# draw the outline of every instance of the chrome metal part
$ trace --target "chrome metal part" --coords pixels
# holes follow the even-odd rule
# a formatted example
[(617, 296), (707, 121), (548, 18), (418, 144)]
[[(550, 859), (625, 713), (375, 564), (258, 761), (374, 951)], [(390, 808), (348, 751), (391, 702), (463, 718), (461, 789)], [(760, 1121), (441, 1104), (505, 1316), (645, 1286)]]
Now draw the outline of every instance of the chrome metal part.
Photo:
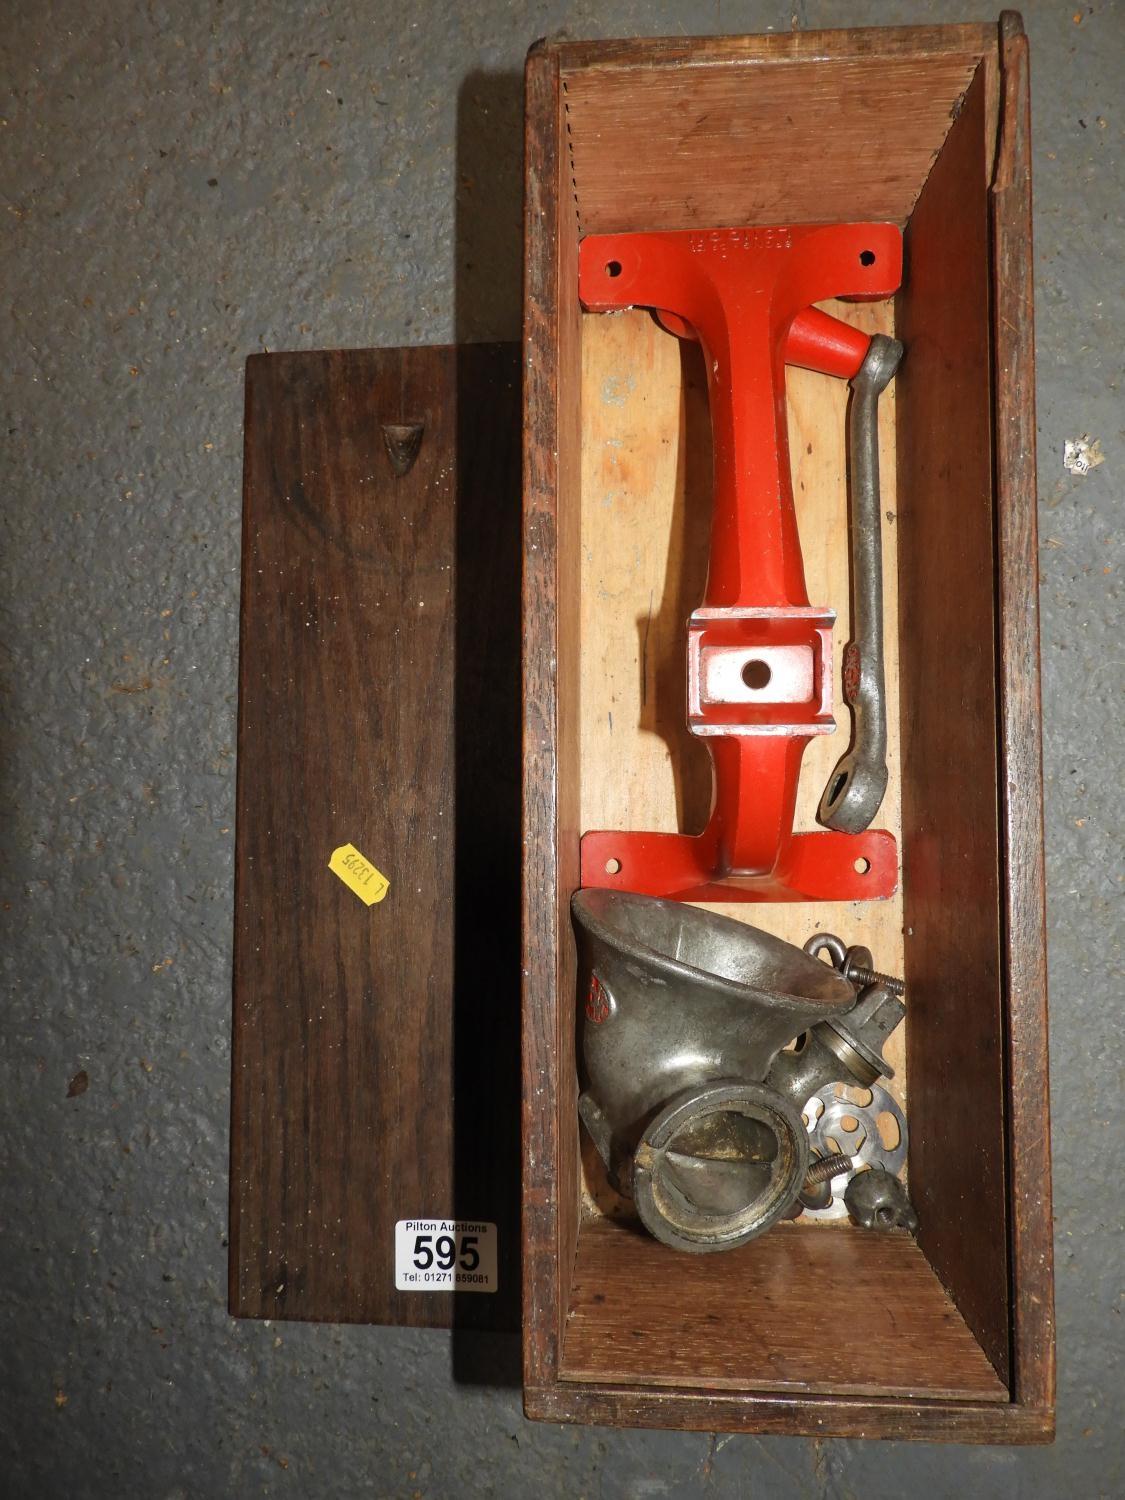
[(646, 1127), (634, 1156), (633, 1195), (642, 1221), (653, 1236), (674, 1248), (690, 1251), (715, 1251), (743, 1244), (773, 1225), (790, 1206), (805, 1180), (808, 1164), (808, 1139), (799, 1115), (790, 1104), (764, 1085), (728, 1082), (697, 1090), (691, 1088), (667, 1105)]
[[(810, 1193), (806, 1186), (799, 1198), (799, 1205), (822, 1221), (841, 1221), (849, 1216), (844, 1200), (848, 1185), (855, 1176), (867, 1168), (859, 1156), (843, 1157), (846, 1164), (843, 1170), (832, 1177), (827, 1195), (822, 1186)], [(821, 1159), (817, 1128), (826, 1107), (826, 1101), (834, 1098), (843, 1105), (848, 1102), (838, 1096), (835, 1086), (830, 1086), (808, 1100), (802, 1111), (809, 1133), (812, 1162)], [(859, 1115), (871, 1109), (876, 1102), (873, 1094), (871, 1106), (847, 1105), (848, 1117), (856, 1117), (856, 1124), (860, 1124)], [(905, 1146), (906, 1136), (901, 1134), (904, 1128), (900, 1110), (893, 1114), (900, 1133), (900, 1141)]]
[[(870, 1104), (858, 1104), (837, 1094), (835, 1086), (824, 1088), (807, 1101), (803, 1113), (810, 1118), (811, 1143), (824, 1156), (839, 1153), (851, 1158), (853, 1167), (878, 1166), (897, 1176), (907, 1161), (908, 1131), (905, 1117), (897, 1102), (889, 1092), (876, 1083), (869, 1086), (872, 1097)], [(897, 1129), (897, 1142), (892, 1146), (886, 1145), (879, 1130), (879, 1118), (885, 1114), (891, 1116)]]
[[(888, 1070), (881, 1053), (886, 1038), (903, 1016), (902, 1002), (877, 985), (859, 994), (840, 970), (765, 932), (683, 903), (597, 888), (580, 891), (571, 902), (578, 938), (584, 1015), (579, 1113), (617, 1190), (633, 1197), (644, 1226), (658, 1239), (682, 1251), (715, 1251), (746, 1243), (801, 1203), (814, 1208), (830, 1203), (835, 1182), (859, 1163), (863, 1140), (842, 1144), (843, 1155), (814, 1137), (800, 1107), (840, 1081), (863, 1087)], [(866, 949), (846, 949), (830, 936), (841, 961), (872, 958)], [(810, 1146), (821, 1159), (809, 1172)]]
[(894, 1069), (883, 1059), (882, 1049), (887, 1039), (901, 1021), (905, 1012), (902, 1002), (879, 987), (871, 987), (865, 990), (850, 1011), (827, 1018), (808, 1033), (800, 1050), (780, 1053), (767, 1080), (799, 1106), (826, 1084), (843, 1081), (865, 1088), (881, 1076), (892, 1077)]
[[(818, 1221), (838, 1221), (848, 1218), (843, 1201), (843, 1194), (847, 1183), (857, 1170), (849, 1157), (844, 1157), (844, 1167), (827, 1183), (818, 1185), (811, 1191), (804, 1189), (798, 1199), (798, 1208), (815, 1213)], [(820, 1157), (814, 1142), (815, 1123), (824, 1106), (818, 1095), (806, 1103), (802, 1113), (810, 1139), (810, 1160), (825, 1159)]]
[(821, 951), (828, 951), (835, 966), (854, 984), (861, 989), (871, 985), (879, 985), (898, 997), (905, 996), (906, 985), (904, 980), (873, 969), (870, 950), (856, 946), (848, 948), (838, 936), (827, 933), (816, 933), (803, 944), (804, 952), (816, 957)]
[(840, 1154), (826, 1157), (820, 1157), (810, 1162), (805, 1182), (808, 1187), (830, 1182), (835, 1177), (849, 1170), (851, 1165), (850, 1158)]
[(844, 651), (843, 691), (854, 717), (852, 745), (833, 770), (819, 804), (818, 819), (828, 829), (855, 834), (868, 829), (881, 804), (887, 787), (887, 725), (883, 657), (882, 566), (878, 433), (878, 398), (893, 377), (903, 354), (903, 345), (893, 339), (876, 334), (858, 373), (853, 377), (849, 419), (851, 485), (852, 637)]
[(848, 949), (841, 938), (833, 934), (817, 932), (803, 943), (803, 951), (812, 957), (817, 957), (822, 951), (827, 951), (835, 967), (843, 972)]
[(814, 1211), (824, 1211), (831, 1207), (833, 1200), (833, 1182), (837, 1177), (849, 1177), (853, 1170), (850, 1158), (840, 1155), (819, 1158), (814, 1155), (811, 1159), (804, 1185), (799, 1195), (798, 1202), (802, 1208)]
[[(685, 904), (595, 888), (577, 893), (572, 904), (579, 941), (584, 1010), (581, 1115), (616, 1187), (633, 1195), (645, 1226), (659, 1239), (680, 1249), (699, 1251), (726, 1249), (762, 1233), (792, 1204), (805, 1181), (810, 1141), (799, 1111), (804, 1096), (792, 1087), (778, 1087), (770, 1074), (782, 1047), (855, 1007), (855, 990), (838, 972), (783, 941), (746, 925)], [(834, 1076), (848, 1076), (825, 1048)]]
[(844, 1204), (850, 1219), (860, 1227), (883, 1231), (901, 1228), (913, 1232), (918, 1228), (918, 1218), (905, 1187), (898, 1178), (882, 1168), (875, 1167), (855, 1174), (848, 1183), (844, 1195)]

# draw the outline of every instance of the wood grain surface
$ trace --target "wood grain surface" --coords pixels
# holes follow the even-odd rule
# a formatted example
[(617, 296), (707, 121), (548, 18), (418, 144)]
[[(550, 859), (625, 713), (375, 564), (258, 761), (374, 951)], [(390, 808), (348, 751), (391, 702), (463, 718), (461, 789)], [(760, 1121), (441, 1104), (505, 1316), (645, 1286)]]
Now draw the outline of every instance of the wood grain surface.
[[(560, 370), (565, 372), (566, 336), (560, 316), (560, 262), (565, 260), (576, 282), (576, 267), (560, 219), (565, 168), (557, 55), (542, 43), (529, 53), (526, 71), (523, 524), (523, 646), (522, 1123), (524, 1150), (523, 1195), (523, 1375), (525, 1388), (548, 1385), (557, 1379), (560, 1329), (565, 1311), (577, 1224), (577, 1126), (573, 1047), (563, 1031), (564, 956), (569, 946), (564, 894), (577, 875), (564, 871), (567, 856), (560, 837), (560, 707), (558, 702), (559, 592), (558, 498), (564, 481), (560, 450)], [(564, 206), (561, 216), (573, 226), (574, 217)], [(572, 449), (578, 438), (572, 429), (567, 435)]]
[(1045, 1444), (1053, 1441), (1054, 1425), (1051, 1413), (1023, 1405), (957, 1400), (831, 1396), (745, 1391), (731, 1392), (689, 1388), (665, 1388), (622, 1383), (561, 1381), (545, 1387), (524, 1387), (524, 1408), (529, 1417), (542, 1421), (583, 1423), (597, 1426), (632, 1427), (790, 1436), (860, 1438), (979, 1444)]
[(996, 27), (983, 22), (950, 25), (888, 26), (798, 30), (714, 36), (631, 37), (626, 39), (562, 40), (548, 44), (559, 61), (564, 74), (581, 69), (593, 75), (620, 68), (655, 70), (692, 68), (703, 72), (745, 63), (783, 65), (799, 62), (861, 59), (881, 65), (886, 59), (919, 58), (935, 61), (952, 55), (975, 56), (996, 50)]
[[(514, 346), (259, 355), (248, 361), (236, 859), (230, 1309), (243, 1316), (421, 1324), (512, 1324), (516, 1318), (518, 847), (518, 353)], [(397, 1219), (452, 1216), (499, 1223), (501, 1294), (399, 1293), (394, 1288), (394, 1227)], [(350, 842), (391, 881), (383, 902), (366, 907), (327, 867), (334, 848)], [(382, 432), (385, 423), (422, 423), (424, 436), (413, 468), (396, 477)]]
[(785, 1225), (737, 1250), (714, 1255), (689, 1255), (664, 1247), (638, 1228), (601, 1218), (588, 1221), (581, 1231), (561, 1369), (565, 1380), (702, 1388), (1007, 1401), (1009, 1394), (912, 1238), (905, 1234), (876, 1234), (846, 1226), (829, 1233), (801, 1225)]
[[(1053, 1395), (1039, 796), (1025, 45), (1017, 24), (1006, 19), (998, 48), (995, 27), (928, 28), (737, 38), (538, 44), (528, 61), (526, 267), (524, 898), (525, 1409), (543, 1420), (718, 1430), (1028, 1443), (1051, 1440)], [(906, 904), (755, 910), (753, 920), (795, 938), (801, 926), (843, 925), (908, 972), (908, 1108), (925, 1144), (911, 1155), (911, 1188), (926, 1207), (918, 1245), (867, 1250), (849, 1272), (899, 1289), (863, 1329), (882, 1350), (888, 1306), (898, 1325), (882, 1384), (863, 1354), (818, 1376), (817, 1332), (761, 1317), (762, 1345), (750, 1353), (734, 1327), (715, 1339), (706, 1320), (746, 1306), (726, 1256), (659, 1262), (668, 1252), (601, 1213), (615, 1208), (593, 1181), (579, 1226), (575, 1174), (573, 945), (567, 916), (577, 826), (698, 827), (706, 813), (708, 770), (674, 709), (681, 625), (702, 576), (709, 469), (702, 371), (640, 313), (584, 317), (575, 302), (574, 245), (580, 231), (739, 222), (800, 218), (831, 143), (810, 138), (778, 182), (788, 131), (786, 89), (812, 64), (838, 70), (844, 115), (864, 89), (874, 101), (887, 68), (923, 66), (916, 121), (883, 140), (875, 173), (854, 134), (836, 177), (860, 188), (829, 212), (819, 192), (812, 219), (866, 217), (889, 182), (909, 222), (907, 284), (893, 311), (853, 306), (833, 311), (908, 340), (907, 361), (885, 413), (887, 644), (902, 736), (885, 816), (896, 827), (901, 786)], [(792, 458), (806, 568), (846, 620), (842, 501), (842, 397), (825, 378), (795, 371), (789, 385)], [(850, 1229), (796, 1229), (750, 1245), (762, 1307), (786, 1275), (790, 1304), (808, 1301), (861, 1250)], [(737, 97), (738, 111), (774, 97), (745, 163), (740, 114), (727, 130), (702, 107)], [(818, 752), (832, 764), (837, 737), (808, 751), (798, 821), (805, 823)], [(916, 157), (910, 184), (899, 149)], [(935, 127), (927, 156), (920, 130)]]
[(726, 66), (596, 68), (564, 72), (567, 136), (571, 151), (580, 228), (584, 234), (701, 227), (906, 220), (949, 126), (950, 102), (967, 88), (979, 59), (975, 53), (886, 57), (873, 69), (869, 59), (797, 60), (765, 68), (732, 54)]
[(1000, 962), (998, 733), (988, 201), (983, 75), (977, 77), (921, 195), (907, 232), (908, 286), (898, 299), (898, 332), (908, 351), (898, 378), (899, 446), (899, 587), (901, 600), (901, 671), (911, 685), (903, 739), (903, 845), (909, 1012), (907, 1032), (912, 1188), (920, 1220), (919, 1242), (1003, 1377), (1007, 1377), (1009, 1325), (1003, 1002)]
[(1003, 860), (1004, 970), (1008, 1002), (1009, 1174), (1011, 1217), (1014, 1388), (1017, 1399), (1054, 1420), (1055, 1352), (1046, 953), (1039, 627), (1030, 96), (1028, 45), (1018, 14), (1006, 11), (1001, 20), (1001, 130), (993, 192), (993, 292), (996, 386), (996, 442), (1001, 740), (1001, 831)]

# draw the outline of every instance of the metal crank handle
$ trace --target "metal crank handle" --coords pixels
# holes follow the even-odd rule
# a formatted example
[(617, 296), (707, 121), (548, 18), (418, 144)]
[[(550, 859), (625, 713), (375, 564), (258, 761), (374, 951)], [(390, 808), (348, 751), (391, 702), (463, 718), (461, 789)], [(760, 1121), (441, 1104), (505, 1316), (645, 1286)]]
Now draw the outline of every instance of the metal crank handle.
[(902, 343), (882, 335), (875, 335), (860, 369), (851, 381), (852, 397), (849, 418), (849, 440), (852, 476), (851, 515), (852, 636), (844, 651), (843, 694), (853, 712), (854, 727), (851, 747), (835, 766), (820, 801), (817, 820), (828, 829), (855, 834), (868, 828), (877, 814), (887, 788), (887, 723), (883, 655), (881, 535), (878, 427), (878, 398), (893, 377), (904, 353)]

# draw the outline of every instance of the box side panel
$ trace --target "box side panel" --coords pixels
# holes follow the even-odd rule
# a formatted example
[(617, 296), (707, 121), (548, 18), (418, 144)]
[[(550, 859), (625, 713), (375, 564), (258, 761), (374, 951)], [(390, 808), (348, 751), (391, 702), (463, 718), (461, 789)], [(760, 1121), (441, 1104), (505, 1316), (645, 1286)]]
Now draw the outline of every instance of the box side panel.
[(1002, 130), (993, 199), (998, 535), (999, 544), (1002, 834), (1005, 860), (1004, 957), (1009, 1004), (1010, 1174), (1014, 1300), (1014, 1391), (1018, 1402), (1051, 1410), (1055, 1399), (1054, 1301), (1047, 1039), (1039, 635), (1033, 284), (1028, 46), (1017, 16), (1004, 16), (1001, 31)]
[(734, 1390), (941, 1398), (1007, 1402), (1008, 1392), (912, 1238), (907, 1234), (874, 1235), (842, 1225), (831, 1231), (808, 1224), (782, 1226), (736, 1250), (719, 1255), (684, 1256), (627, 1226), (604, 1218), (585, 1222), (581, 1233), (563, 1356), (563, 1377), (570, 1381)]
[(582, 233), (867, 220), (905, 222), (949, 128), (951, 115), (977, 69), (978, 55), (953, 54), (939, 57), (897, 57), (802, 61), (767, 67), (737, 60), (711, 68), (600, 68), (576, 71), (565, 80), (575, 185)]
[[(558, 632), (556, 665), (558, 709), (558, 885), (556, 893), (560, 937), (556, 974), (558, 1049), (561, 1077), (557, 1102), (560, 1143), (560, 1292), (558, 1310), (560, 1331), (566, 1318), (581, 1215), (576, 1016), (576, 951), (570, 909), (571, 897), (580, 885), (581, 728), (585, 714), (580, 671), (583, 646), (580, 612), (581, 544), (581, 482), (583, 436), (581, 314), (578, 292), (579, 227), (573, 185), (573, 164), (568, 153), (560, 164), (560, 261), (558, 359)], [(558, 129), (569, 139), (567, 105), (564, 91)]]
[(562, 1381), (546, 1388), (525, 1389), (525, 1410), (533, 1419), (624, 1427), (673, 1428), (684, 1430), (823, 1437), (870, 1438), (989, 1444), (1043, 1444), (1053, 1441), (1053, 1420), (1048, 1413), (1008, 1404), (830, 1397), (736, 1394), (695, 1389), (655, 1390), (623, 1384), (581, 1385)]
[(577, 660), (579, 650), (575, 577), (579, 432), (577, 365), (577, 232), (566, 151), (564, 110), (555, 49), (540, 45), (529, 54), (526, 77), (525, 217), (523, 678), (524, 682), (523, 939), (524, 1329), (525, 1380), (531, 1385), (554, 1379), (577, 1232), (578, 1166), (573, 1006), (574, 964), (567, 903), (578, 878)]
[(995, 49), (995, 27), (985, 24), (971, 23), (954, 25), (845, 28), (697, 37), (674, 36), (565, 42), (557, 44), (564, 76), (579, 68), (709, 68), (739, 62), (782, 64), (790, 62), (858, 58), (870, 60), (918, 56), (934, 60), (951, 54), (978, 55)]
[(997, 749), (988, 214), (984, 72), (975, 79), (906, 229), (907, 273), (898, 308), (898, 333), (908, 351), (898, 377), (898, 459), (901, 670), (904, 683), (903, 811), (911, 1188), (920, 1219), (919, 1242), (1002, 1377), (1007, 1379), (1009, 1335), (1002, 994), (1000, 967)]

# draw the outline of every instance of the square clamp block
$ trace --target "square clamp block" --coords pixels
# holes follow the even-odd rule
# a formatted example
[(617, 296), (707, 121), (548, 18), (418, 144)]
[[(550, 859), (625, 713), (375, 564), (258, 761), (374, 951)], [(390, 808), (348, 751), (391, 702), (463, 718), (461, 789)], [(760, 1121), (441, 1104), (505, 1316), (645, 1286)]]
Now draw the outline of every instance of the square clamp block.
[(832, 711), (831, 640), (835, 611), (806, 607), (739, 608), (698, 608), (690, 618), (688, 636), (688, 720), (693, 733), (702, 736), (759, 734), (805, 736), (832, 732), (835, 727)]

